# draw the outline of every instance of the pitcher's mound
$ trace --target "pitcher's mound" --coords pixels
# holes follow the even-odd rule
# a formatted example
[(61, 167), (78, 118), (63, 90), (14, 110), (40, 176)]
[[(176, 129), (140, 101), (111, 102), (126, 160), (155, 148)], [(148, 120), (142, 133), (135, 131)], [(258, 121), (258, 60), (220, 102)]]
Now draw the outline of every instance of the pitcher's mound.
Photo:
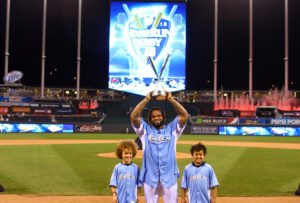
[[(186, 153), (176, 152), (176, 157), (177, 159), (192, 158), (192, 156), (190, 154)], [(115, 152), (112, 152), (108, 153), (103, 153), (97, 155), (101, 157), (117, 158), (115, 154)], [(143, 152), (142, 150), (138, 150), (138, 152), (135, 158), (140, 158), (140, 160), (143, 156)]]

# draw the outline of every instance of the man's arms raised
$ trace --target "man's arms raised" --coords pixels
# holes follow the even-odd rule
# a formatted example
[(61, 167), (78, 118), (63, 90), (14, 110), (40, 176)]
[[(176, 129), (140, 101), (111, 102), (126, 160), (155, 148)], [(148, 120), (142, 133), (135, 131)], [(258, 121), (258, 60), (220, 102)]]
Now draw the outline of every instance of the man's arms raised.
[(178, 115), (178, 119), (180, 124), (181, 129), (186, 123), (189, 115), (188, 114), (188, 113), (184, 107), (171, 96), (173, 95), (169, 92), (165, 92), (167, 93), (167, 99), (172, 105), (176, 111)]
[[(140, 127), (141, 119), (142, 112), (148, 103), (152, 98), (151, 96), (152, 92), (149, 92), (146, 97), (140, 102), (137, 105), (131, 113), (130, 117), (131, 119), (131, 123), (137, 128), (139, 128)], [(167, 96), (167, 98), (166, 98), (172, 105), (176, 111), (178, 115), (178, 119), (180, 124), (180, 127), (184, 127), (184, 126), (186, 123), (189, 115), (185, 108), (178, 102), (173, 98), (171, 93), (170, 92), (166, 92)]]
[(141, 127), (140, 126), (141, 120), (141, 116), (142, 112), (148, 103), (151, 99), (151, 93), (148, 93), (146, 97), (138, 104), (137, 105), (131, 113), (130, 117), (131, 119), (131, 123), (137, 128)]

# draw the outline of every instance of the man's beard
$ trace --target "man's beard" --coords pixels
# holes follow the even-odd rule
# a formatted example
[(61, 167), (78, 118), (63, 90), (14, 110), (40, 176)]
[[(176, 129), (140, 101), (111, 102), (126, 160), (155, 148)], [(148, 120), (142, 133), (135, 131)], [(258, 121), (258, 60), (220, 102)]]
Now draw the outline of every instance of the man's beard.
[(163, 125), (163, 121), (161, 121), (161, 122), (157, 124), (153, 122), (151, 122), (153, 126), (157, 129), (161, 129), (159, 128)]

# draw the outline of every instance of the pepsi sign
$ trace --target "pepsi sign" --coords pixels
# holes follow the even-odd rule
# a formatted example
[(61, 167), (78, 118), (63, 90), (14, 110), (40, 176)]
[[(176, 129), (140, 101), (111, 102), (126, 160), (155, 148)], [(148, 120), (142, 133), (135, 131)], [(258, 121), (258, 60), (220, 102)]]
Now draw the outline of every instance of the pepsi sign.
[(4, 77), (4, 82), (7, 83), (13, 83), (19, 80), (23, 77), (23, 73), (20, 71), (14, 71), (7, 73)]

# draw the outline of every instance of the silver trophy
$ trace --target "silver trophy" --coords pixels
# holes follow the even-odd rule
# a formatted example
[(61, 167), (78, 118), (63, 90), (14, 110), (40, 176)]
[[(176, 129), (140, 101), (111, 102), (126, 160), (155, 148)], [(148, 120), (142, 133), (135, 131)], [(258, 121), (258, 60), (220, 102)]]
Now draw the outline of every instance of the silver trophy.
[(152, 57), (148, 56), (147, 58), (149, 62), (149, 63), (152, 68), (154, 72), (157, 77), (157, 79), (156, 86), (151, 95), (153, 99), (158, 100), (165, 100), (167, 96), (165, 91), (161, 83), (161, 78), (164, 70), (168, 61), (170, 55), (168, 54), (164, 62), (159, 75), (158, 74), (155, 67)]

